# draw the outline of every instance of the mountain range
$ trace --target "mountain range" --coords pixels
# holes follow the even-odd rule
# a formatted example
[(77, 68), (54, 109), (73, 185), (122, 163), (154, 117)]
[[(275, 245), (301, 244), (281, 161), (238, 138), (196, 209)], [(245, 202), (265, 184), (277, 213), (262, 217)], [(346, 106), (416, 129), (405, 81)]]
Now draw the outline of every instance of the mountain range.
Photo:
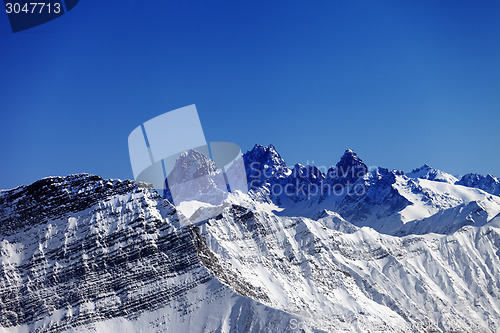
[[(425, 165), (410, 172), (368, 167), (354, 151), (347, 149), (336, 165), (326, 168), (297, 164), (290, 168), (273, 146), (257, 146), (243, 155), (249, 192), (230, 192), (218, 208), (192, 201), (196, 216), (208, 216), (199, 226), (186, 223), (186, 216), (148, 184), (84, 174), (44, 178), (30, 185), (0, 191), (0, 332), (409, 332), (498, 332), (500, 328), (500, 180), (490, 175), (467, 174), (460, 179)], [(191, 151), (183, 155), (191, 164), (180, 163), (172, 177), (183, 177), (205, 170), (211, 175), (218, 175), (216, 167), (201, 154)]]

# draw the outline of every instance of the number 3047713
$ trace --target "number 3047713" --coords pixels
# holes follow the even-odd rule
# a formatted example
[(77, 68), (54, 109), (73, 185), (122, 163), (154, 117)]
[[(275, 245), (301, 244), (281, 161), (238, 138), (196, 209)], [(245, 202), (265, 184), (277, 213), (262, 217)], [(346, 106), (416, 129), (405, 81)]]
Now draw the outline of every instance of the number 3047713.
[(27, 14), (32, 14), (53, 13), (57, 14), (61, 12), (61, 3), (52, 3), (34, 2), (26, 3), (22, 4), (18, 3), (5, 3), (6, 7), (6, 13), (9, 14), (13, 13), (16, 14), (24, 13)]

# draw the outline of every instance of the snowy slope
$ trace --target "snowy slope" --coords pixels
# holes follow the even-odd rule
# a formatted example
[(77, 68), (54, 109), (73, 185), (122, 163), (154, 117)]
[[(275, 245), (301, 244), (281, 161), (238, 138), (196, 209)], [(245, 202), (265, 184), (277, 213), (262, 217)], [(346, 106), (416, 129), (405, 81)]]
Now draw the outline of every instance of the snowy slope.
[(396, 234), (400, 236), (410, 234), (422, 234), (433, 233), (450, 234), (467, 225), (482, 226), (486, 224), (491, 220), (488, 215), (488, 212), (482, 204), (476, 201), (470, 201), (472, 202), (462, 204), (458, 206), (438, 211), (437, 213), (429, 217), (409, 222), (403, 225), (400, 230), (398, 230)]
[[(476, 207), (478, 204), (484, 212), (486, 222), (491, 219), (500, 212), (500, 198), (489, 194), (479, 189), (445, 183), (426, 180), (422, 179), (410, 180), (400, 177), (395, 185), (399, 193), (409, 200), (413, 204), (408, 206), (399, 213), (403, 222), (407, 222), (414, 221), (426, 218), (443, 211), (451, 208), (465, 205), (474, 202)], [(455, 216), (456, 217), (449, 216), (448, 221), (453, 224), (461, 217)], [(437, 229), (431, 232), (438, 232)]]
[(435, 169), (426, 164), (421, 167), (413, 170), (406, 175), (410, 178), (417, 178), (430, 180), (449, 183), (453, 184), (459, 180), (452, 175), (437, 169)]
[(154, 190), (138, 186), (132, 181), (106, 180), (90, 175), (74, 175), (66, 177), (55, 177), (43, 179), (29, 186), (0, 192), (0, 229), (2, 237), (0, 244), (0, 332), (57, 332), (75, 329), (79, 331), (114, 331), (118, 330), (152, 332), (206, 332), (219, 330), (237, 332), (257, 331), (272, 332), (287, 332), (290, 320), (297, 318), (281, 311), (270, 308), (221, 284), (201, 262), (202, 249), (193, 228), (180, 228), (182, 218), (168, 202), (163, 200)]
[[(443, 210), (476, 201), (483, 206), (489, 219), (499, 212), (500, 198), (475, 187), (458, 185), (457, 179), (448, 174), (425, 165), (406, 175), (401, 171), (376, 168), (369, 171), (364, 163), (353, 151), (348, 149), (336, 165), (328, 170), (327, 174), (323, 174), (315, 167), (297, 165), (292, 169), (275, 177), (276, 173), (271, 173), (264, 183), (259, 177), (259, 186), (252, 189), (254, 197), (267, 198), (283, 210), (278, 215), (285, 216), (300, 216), (312, 218), (324, 210), (336, 212), (343, 218), (359, 227), (367, 226), (385, 234), (396, 234), (406, 223), (427, 218)], [(262, 155), (261, 151), (271, 149), (267, 147), (257, 146), (246, 154), (246, 162), (261, 165), (267, 170), (283, 169), (284, 160), (262, 159), (252, 160), (253, 157)], [(432, 232), (454, 231), (453, 227), (434, 228)], [(254, 178), (251, 173), (247, 179), (250, 184)], [(284, 188), (290, 192), (278, 191)], [(334, 191), (337, 187), (341, 191)], [(448, 222), (455, 225), (455, 221)]]
[(329, 331), (339, 330), (372, 332), (377, 331), (435, 331), (494, 332), (500, 329), (500, 261), (498, 256), (500, 237), (498, 228), (477, 228), (469, 227), (449, 236), (436, 235), (397, 237), (380, 234), (366, 227), (350, 233), (340, 233), (321, 219), (317, 221), (305, 218), (277, 217), (266, 211), (260, 212), (236, 206), (202, 226), (208, 245), (222, 263), (225, 272), (233, 271), (239, 281), (243, 280), (259, 291), (258, 299), (263, 303), (310, 319), (308, 323), (321, 323), (319, 327)]
[[(0, 332), (320, 332), (499, 332), (500, 326), (500, 197), (494, 194), (495, 179), (470, 177), (471, 182), (455, 182), (446, 173), (420, 168), (414, 173), (378, 168), (371, 169), (351, 150), (346, 150), (338, 162), (324, 173), (314, 166), (296, 165), (290, 169), (273, 146), (257, 146), (244, 155), (250, 192), (229, 193), (222, 205), (215, 206), (195, 200), (181, 204), (182, 212), (209, 219), (194, 227), (179, 210), (147, 185), (128, 180), (109, 180), (86, 174), (45, 178), (30, 185), (0, 192)], [(201, 188), (179, 188), (180, 194), (205, 196), (219, 183), (210, 177), (219, 175), (209, 162), (192, 151), (181, 158), (171, 178), (185, 180), (201, 173), (210, 175)], [(322, 186), (341, 188), (343, 192), (327, 193), (316, 190)], [(285, 186), (291, 193), (275, 193)]]

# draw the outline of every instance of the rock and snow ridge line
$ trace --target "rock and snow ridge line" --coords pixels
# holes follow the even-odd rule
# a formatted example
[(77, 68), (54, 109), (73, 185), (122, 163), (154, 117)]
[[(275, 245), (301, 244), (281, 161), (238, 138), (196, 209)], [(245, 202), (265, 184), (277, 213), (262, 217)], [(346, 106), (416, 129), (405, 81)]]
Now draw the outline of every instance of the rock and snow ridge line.
[(427, 232), (451, 233), (459, 229), (463, 224), (448, 221), (449, 226), (419, 223), (417, 227), (403, 227), (406, 223), (427, 218), (442, 210), (467, 204), (474, 201), (487, 212), (488, 221), (475, 221), (475, 217), (465, 219), (465, 225), (483, 225), (500, 212), (500, 197), (483, 191), (474, 187), (454, 184), (453, 176), (426, 166), (414, 170), (409, 176), (402, 171), (385, 169), (380, 167), (369, 171), (364, 163), (352, 150), (348, 149), (337, 164), (324, 173), (315, 166), (296, 166), (290, 170), (272, 145), (268, 147), (257, 145), (243, 156), (247, 167), (247, 179), (254, 197), (267, 197), (283, 210), (279, 214), (285, 216), (295, 216), (314, 217), (325, 209), (339, 213), (343, 218), (359, 227), (368, 226), (386, 234), (429, 233)]
[[(97, 176), (75, 175), (46, 179), (29, 186), (0, 193), (1, 222), (11, 221), (2, 232), (1, 252), (0, 307), (1, 330), (8, 332), (20, 331), (41, 332), (112, 330), (162, 332), (207, 332), (217, 330), (229, 332), (294, 332), (292, 323), (300, 323), (306, 332), (318, 331), (401, 332), (441, 331), (496, 332), (500, 319), (500, 259), (499, 228), (493, 224), (480, 227), (465, 226), (450, 235), (427, 234), (398, 237), (381, 234), (369, 227), (357, 228), (334, 212), (324, 210), (314, 218), (277, 216), (273, 213), (274, 204), (236, 193), (223, 212), (198, 228), (181, 228), (175, 209), (152, 189), (139, 187), (131, 181), (104, 180)], [(34, 212), (33, 200), (43, 209)]]
[[(279, 177), (289, 176), (293, 171), (297, 175), (303, 174), (307, 171), (307, 177), (312, 177), (321, 179), (334, 178), (338, 178), (345, 174), (349, 174), (354, 178), (360, 178), (369, 171), (367, 166), (352, 149), (346, 149), (339, 161), (335, 166), (331, 166), (325, 172), (316, 166), (296, 164), (294, 167), (289, 167), (273, 145), (265, 146), (256, 144), (251, 150), (247, 151), (244, 155), (248, 173), (255, 172), (258, 167), (252, 168), (251, 163), (259, 163), (260, 167), (259, 171), (270, 179), (275, 175)], [(452, 175), (443, 171), (433, 168), (427, 164), (406, 173), (400, 170), (393, 170), (399, 174), (403, 174), (410, 178), (419, 179), (423, 179), (478, 188), (495, 195), (500, 195), (500, 179), (489, 174), (485, 176), (474, 173), (470, 173), (463, 176), (459, 179)], [(262, 172), (265, 167), (266, 173)]]
[[(293, 332), (292, 319), (308, 332), (318, 329), (333, 332), (342, 330), (366, 332), (389, 331), (494, 332), (499, 329), (499, 229), (497, 199), (481, 190), (427, 179), (415, 179), (380, 168), (354, 181), (366, 184), (368, 191), (364, 197), (316, 198), (310, 201), (277, 202), (265, 185), (247, 195), (236, 193), (230, 196), (223, 212), (198, 228), (181, 228), (177, 210), (155, 192), (132, 181), (106, 180), (92, 174), (45, 178), (29, 186), (0, 192), (1, 259), (0, 290), (0, 330), (37, 332), (108, 330), (167, 332), (250, 331)], [(401, 235), (423, 233), (399, 237), (382, 234), (366, 225), (381, 229), (400, 225)], [(362, 170), (362, 160), (351, 160)], [(285, 213), (296, 206), (294, 214)], [(275, 153), (268, 160), (276, 162)], [(284, 215), (275, 211), (283, 208)], [(285, 174), (278, 181), (287, 180)]]
[[(176, 210), (153, 189), (141, 186), (130, 180), (106, 180), (98, 176), (82, 174), (63, 177), (49, 177), (32, 184), (0, 192), (0, 332), (109, 332), (113, 331), (134, 332), (202, 332), (221, 331), (244, 332), (250, 331), (285, 332), (291, 320), (301, 321), (300, 317), (266, 306), (246, 295), (245, 285), (236, 283), (231, 287), (218, 280), (201, 260), (211, 255), (202, 244), (195, 228), (181, 228)], [(318, 332), (314, 327), (307, 332)]]

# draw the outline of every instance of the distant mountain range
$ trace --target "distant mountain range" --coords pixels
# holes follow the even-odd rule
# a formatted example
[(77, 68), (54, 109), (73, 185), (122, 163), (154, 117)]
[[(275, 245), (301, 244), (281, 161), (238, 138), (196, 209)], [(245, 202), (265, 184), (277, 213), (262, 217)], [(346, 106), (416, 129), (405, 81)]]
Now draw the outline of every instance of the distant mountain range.
[[(290, 169), (273, 146), (256, 145), (252, 150), (243, 155), (247, 171), (247, 180), (255, 193), (268, 193), (268, 197), (283, 210), (279, 215), (313, 217), (325, 209), (339, 213), (342, 217), (359, 227), (368, 226), (380, 232), (390, 234), (410, 233), (408, 226), (402, 227), (409, 222), (427, 218), (443, 210), (475, 202), (487, 212), (488, 221), (500, 212), (500, 203), (498, 199), (500, 182), (497, 178), (490, 175), (467, 174), (460, 180), (449, 174), (426, 165), (416, 169), (407, 174), (399, 170), (390, 170), (380, 167), (370, 170), (362, 160), (350, 149), (346, 150), (340, 161), (325, 172), (314, 166), (303, 166), (299, 164)], [(426, 228), (424, 233), (435, 232), (453, 232), (465, 224), (476, 225), (482, 223), (472, 218), (465, 222), (456, 224), (448, 229), (432, 225)], [(417, 229), (413, 228), (411, 233), (422, 233)], [(283, 191), (286, 186), (289, 191)]]
[[(229, 193), (220, 207), (190, 201), (197, 216), (208, 216), (200, 226), (186, 224), (186, 216), (148, 185), (129, 180), (105, 179), (95, 175), (84, 174), (44, 178), (30, 185), (0, 191), (0, 332), (365, 332), (498, 332), (500, 327), (500, 182), (496, 177), (467, 174), (460, 179), (425, 165), (408, 173), (378, 167), (371, 169), (349, 148), (334, 167), (324, 168), (298, 164), (289, 168), (273, 146), (257, 146), (243, 155), (250, 191)], [(211, 161), (194, 150), (181, 156), (169, 180), (174, 183), (209, 174), (201, 187), (175, 189), (184, 198), (205, 198), (211, 185), (221, 191), (220, 172)]]

